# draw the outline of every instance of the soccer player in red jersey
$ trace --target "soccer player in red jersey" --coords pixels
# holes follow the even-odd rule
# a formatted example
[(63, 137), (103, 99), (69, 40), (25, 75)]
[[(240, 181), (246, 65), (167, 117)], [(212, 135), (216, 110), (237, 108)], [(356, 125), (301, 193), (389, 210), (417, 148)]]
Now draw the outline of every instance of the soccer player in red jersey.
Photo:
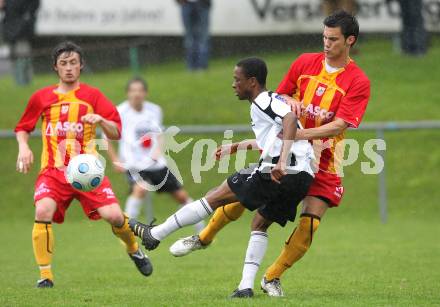
[(73, 43), (64, 41), (53, 49), (53, 67), (59, 78), (59, 83), (40, 89), (32, 95), (24, 112), (15, 129), (19, 150), (16, 169), (23, 174), (28, 172), (34, 160), (32, 152), (28, 144), (29, 135), (34, 129), (38, 120), (42, 117), (42, 125), (41, 129), (43, 146), (41, 158), (41, 169), (35, 184), (35, 221), (32, 233), (32, 239), (35, 258), (40, 270), (40, 278), (37, 283), (38, 288), (53, 288), (53, 276), (51, 268), (52, 257), (54, 250), (54, 237), (51, 222), (63, 223), (65, 212), (74, 198), (79, 200), (86, 215), (93, 221), (102, 218), (111, 224), (113, 233), (125, 243), (128, 254), (142, 274), (148, 277), (153, 271), (149, 260), (140, 249), (114, 194), (109, 180), (106, 176), (99, 187), (89, 192), (82, 192), (73, 188), (65, 179), (64, 170), (71, 156), (81, 153), (97, 153), (95, 149), (95, 130), (98, 125), (109, 139), (120, 139), (121, 121), (116, 108), (99, 90), (79, 81), (80, 74), (84, 64), (81, 48)]
[[(314, 180), (304, 201), (298, 225), (287, 240), (279, 257), (267, 270), (261, 284), (263, 290), (271, 296), (283, 296), (280, 280), (282, 274), (303, 256), (311, 245), (314, 233), (317, 229), (327, 209), (339, 206), (344, 190), (338, 173), (342, 156), (344, 133), (348, 127), (357, 128), (366, 109), (370, 95), (370, 82), (364, 73), (349, 56), (350, 49), (356, 42), (359, 32), (359, 26), (356, 18), (344, 11), (338, 11), (324, 19), (323, 43), (325, 52), (303, 54), (294, 61), (285, 77), (278, 86), (277, 93), (283, 95), (292, 106), (305, 129), (298, 130), (296, 139), (310, 140), (313, 144), (317, 158), (317, 169)], [(239, 218), (245, 209), (240, 203), (233, 203), (217, 210), (207, 226), (198, 236), (192, 236), (178, 240), (170, 249), (175, 251), (175, 255), (182, 256), (199, 249), (206, 248), (212, 241), (215, 235), (228, 223)], [(225, 154), (237, 152), (238, 142), (226, 147), (220, 147), (217, 152), (218, 159)]]

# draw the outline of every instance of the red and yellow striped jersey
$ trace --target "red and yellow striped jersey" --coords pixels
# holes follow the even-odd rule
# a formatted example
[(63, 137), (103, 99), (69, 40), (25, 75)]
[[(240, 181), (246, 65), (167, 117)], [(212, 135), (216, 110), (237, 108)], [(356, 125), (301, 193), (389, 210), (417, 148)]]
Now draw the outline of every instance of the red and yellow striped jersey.
[(21, 131), (32, 132), (35, 128), (36, 124), (41, 116), (42, 122), (41, 132), (43, 144), (41, 160), (41, 169), (58, 167), (62, 167), (68, 164), (71, 155), (75, 155), (81, 153), (86, 153), (95, 152), (96, 125), (88, 124), (82, 122), (81, 117), (89, 113), (99, 114), (104, 118), (116, 123), (120, 133), (121, 129), (121, 121), (116, 107), (97, 89), (81, 83), (78, 88), (67, 93), (60, 93), (56, 91), (57, 85), (46, 87), (37, 91), (32, 95), (24, 112), (20, 120), (15, 129), (15, 132)]
[[(287, 94), (302, 102), (303, 111), (300, 120), (304, 128), (312, 128), (321, 126), (337, 118), (343, 119), (349, 126), (357, 128), (361, 121), (367, 106), (370, 95), (370, 82), (362, 70), (351, 60), (345, 67), (333, 72), (327, 72), (325, 65), (325, 58), (323, 53), (305, 53), (293, 62), (288, 72), (278, 87), (277, 92), (281, 94)], [(319, 157), (319, 170), (336, 174), (343, 155), (343, 145), (344, 133), (334, 137), (313, 141), (316, 156)]]

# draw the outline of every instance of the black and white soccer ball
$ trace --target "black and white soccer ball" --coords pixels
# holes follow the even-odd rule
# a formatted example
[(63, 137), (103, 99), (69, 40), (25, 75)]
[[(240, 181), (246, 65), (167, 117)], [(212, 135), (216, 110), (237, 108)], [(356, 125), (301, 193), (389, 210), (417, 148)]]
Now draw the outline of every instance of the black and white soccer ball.
[(76, 189), (84, 192), (91, 191), (97, 188), (102, 182), (104, 178), (105, 168), (104, 164), (99, 160), (97, 156), (90, 154), (80, 154), (70, 159), (66, 172), (66, 178), (69, 183)]

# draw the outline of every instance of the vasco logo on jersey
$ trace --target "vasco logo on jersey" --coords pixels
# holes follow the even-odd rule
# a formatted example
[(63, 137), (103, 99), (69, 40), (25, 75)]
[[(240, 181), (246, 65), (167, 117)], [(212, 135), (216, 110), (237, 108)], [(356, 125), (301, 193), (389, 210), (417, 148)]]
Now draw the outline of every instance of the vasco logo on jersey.
[(45, 135), (50, 136), (66, 136), (67, 133), (71, 132), (75, 133), (76, 138), (77, 137), (81, 137), (83, 134), (84, 127), (82, 123), (80, 122), (71, 122), (65, 121), (67, 122), (63, 122), (49, 123), (48, 124), (45, 131)]
[(334, 116), (334, 112), (329, 111), (326, 109), (319, 106), (314, 106), (313, 104), (309, 104), (305, 109), (304, 111), (309, 118), (314, 118), (318, 116), (322, 119), (325, 120), (329, 120), (333, 118)]

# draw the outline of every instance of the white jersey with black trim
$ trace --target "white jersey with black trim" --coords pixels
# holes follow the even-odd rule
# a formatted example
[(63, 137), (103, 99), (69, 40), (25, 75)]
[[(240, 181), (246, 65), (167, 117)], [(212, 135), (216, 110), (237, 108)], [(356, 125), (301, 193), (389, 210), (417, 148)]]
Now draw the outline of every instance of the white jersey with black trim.
[(126, 168), (138, 170), (153, 170), (160, 169), (166, 166), (166, 159), (161, 155), (154, 160), (152, 154), (157, 150), (157, 146), (160, 146), (159, 137), (162, 131), (162, 109), (157, 105), (147, 101), (143, 102), (141, 111), (137, 111), (130, 105), (128, 101), (125, 101), (116, 107), (120, 115), (122, 123), (122, 127), (121, 138), (119, 142), (119, 157), (124, 164)]
[[(285, 115), (291, 111), (291, 107), (285, 102), (281, 96), (276, 93), (266, 91), (259, 94), (252, 103), (250, 111), (252, 123), (252, 129), (255, 135), (257, 144), (262, 151), (261, 159), (267, 160), (267, 158), (276, 158), (280, 156), (282, 145), (282, 140), (279, 135), (282, 131), (282, 121)], [(298, 140), (293, 143), (290, 152), (294, 154), (296, 161), (295, 166), (287, 167), (297, 172), (305, 171), (313, 175), (314, 173), (311, 166), (311, 161), (315, 159), (312, 145), (306, 140)], [(298, 129), (303, 129), (299, 121), (297, 121)], [(262, 163), (266, 166), (272, 163)]]

